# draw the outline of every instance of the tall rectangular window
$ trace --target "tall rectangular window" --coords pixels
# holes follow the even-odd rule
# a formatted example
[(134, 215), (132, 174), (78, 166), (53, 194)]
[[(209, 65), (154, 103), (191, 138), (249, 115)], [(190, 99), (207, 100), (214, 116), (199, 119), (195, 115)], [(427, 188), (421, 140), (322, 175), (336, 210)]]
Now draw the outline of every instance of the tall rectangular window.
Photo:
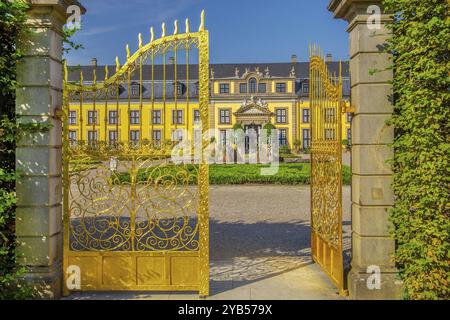
[(115, 130), (110, 130), (108, 134), (109, 136), (109, 140), (110, 144), (112, 144), (116, 142), (117, 142), (118, 138), (118, 132)]
[(346, 114), (347, 118), (347, 123), (351, 123), (352, 119), (352, 112), (351, 114), (350, 112)]
[(309, 123), (310, 121), (310, 109), (303, 109), (302, 112), (302, 122), (305, 123)]
[(347, 131), (347, 139), (349, 143), (350, 144), (351, 144), (352, 138), (352, 133), (350, 128), (348, 128)]
[(286, 83), (282, 82), (284, 83), (276, 83), (276, 93), (286, 93)]
[(172, 113), (172, 124), (183, 124), (183, 110), (173, 110)]
[(282, 146), (286, 146), (288, 145), (287, 138), (287, 129), (278, 129), (279, 145)]
[(162, 139), (162, 134), (161, 130), (153, 130), (152, 135), (154, 143), (155, 142), (160, 143)]
[(151, 123), (156, 124), (162, 124), (161, 110), (153, 110), (152, 120), (153, 122)]
[(69, 124), (72, 125), (76, 125), (77, 123), (77, 112), (75, 111), (69, 111)]
[(197, 146), (200, 145), (201, 145), (202, 141), (202, 130), (198, 129), (194, 129), (194, 142)]
[(333, 108), (326, 108), (325, 111), (325, 122), (328, 123), (334, 123), (336, 120), (336, 110)]
[(110, 125), (113, 125), (118, 124), (118, 115), (117, 111), (109, 111), (108, 116), (108, 120)]
[(310, 130), (308, 129), (303, 129), (302, 133), (303, 143), (303, 149), (305, 149), (310, 148), (311, 143)]
[(245, 83), (241, 83), (240, 86), (240, 93), (247, 93), (247, 84)]
[(69, 133), (69, 141), (72, 142), (76, 142), (77, 140), (77, 131), (74, 131), (70, 130)]
[(336, 129), (325, 129), (325, 139), (328, 140), (334, 140), (336, 139), (335, 130)]
[(131, 125), (135, 125), (140, 124), (140, 111), (139, 111), (133, 110), (135, 111), (130, 111), (130, 123)]
[(97, 140), (97, 131), (92, 131), (92, 130), (87, 132), (88, 134), (88, 143), (91, 144), (95, 143)]
[(220, 86), (220, 94), (229, 94), (230, 92), (230, 84), (226, 83), (221, 83)]
[(219, 110), (220, 116), (220, 124), (229, 124), (231, 123), (230, 114), (230, 110), (228, 109), (221, 109)]
[(229, 131), (225, 130), (220, 130), (220, 141), (223, 146), (225, 146), (227, 143), (228, 137), (227, 132)]
[(287, 123), (287, 110), (285, 109), (276, 109), (276, 122), (279, 123)]
[(172, 141), (178, 142), (176, 141), (182, 141), (183, 139), (183, 130), (179, 129), (177, 130), (173, 130), (172, 135)]
[(130, 141), (133, 142), (138, 142), (140, 139), (140, 131), (138, 130), (130, 130)]
[(200, 110), (196, 109), (195, 111), (194, 109), (194, 116), (193, 118), (194, 124), (199, 124), (200, 122)]
[(88, 125), (98, 124), (97, 123), (97, 111), (88, 111)]

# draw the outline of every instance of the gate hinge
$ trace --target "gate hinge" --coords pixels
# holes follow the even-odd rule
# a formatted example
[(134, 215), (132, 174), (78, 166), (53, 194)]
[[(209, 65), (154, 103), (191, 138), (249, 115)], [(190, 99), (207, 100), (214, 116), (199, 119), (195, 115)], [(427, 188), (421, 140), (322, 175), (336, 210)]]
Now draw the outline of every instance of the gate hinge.
[(355, 108), (351, 103), (346, 101), (342, 101), (341, 106), (342, 113), (355, 113)]

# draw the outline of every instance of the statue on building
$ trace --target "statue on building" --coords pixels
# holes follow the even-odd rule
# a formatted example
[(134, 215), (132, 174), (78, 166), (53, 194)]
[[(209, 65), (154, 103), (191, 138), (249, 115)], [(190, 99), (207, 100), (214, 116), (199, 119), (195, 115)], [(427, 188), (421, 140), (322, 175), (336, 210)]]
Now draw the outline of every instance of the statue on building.
[(292, 66), (290, 73), (290, 77), (293, 78), (297, 77), (296, 76), (296, 73), (295, 66)]
[(235, 71), (235, 77), (238, 78), (239, 78), (239, 75), (240, 71), (236, 66)]

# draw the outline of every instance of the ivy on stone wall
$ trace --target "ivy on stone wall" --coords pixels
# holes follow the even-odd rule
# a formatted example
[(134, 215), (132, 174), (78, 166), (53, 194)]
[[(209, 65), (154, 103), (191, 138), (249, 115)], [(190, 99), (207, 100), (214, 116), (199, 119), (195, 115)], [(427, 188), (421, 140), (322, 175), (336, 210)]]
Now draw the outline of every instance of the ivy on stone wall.
[(450, 137), (450, 102), (450, 79), (449, 75), (450, 33), (449, 2), (445, 0), (384, 0), (385, 9), (396, 14), (393, 21), (389, 26), (394, 31), (388, 47), (394, 58), (394, 115), (390, 122), (395, 128), (395, 139), (394, 143), (395, 155), (393, 160), (395, 204), (391, 214), (397, 247), (395, 258), (405, 289), (405, 299), (450, 299), (449, 239), (450, 227)]
[(33, 296), (32, 288), (28, 287), (21, 279), (24, 269), (17, 266), (15, 248), (15, 205), (16, 201), (15, 190), (15, 182), (17, 178), (15, 167), (15, 151), (17, 136), (20, 129), (16, 122), (15, 111), (16, 66), (21, 54), (17, 48), (19, 40), (26, 30), (25, 24), (27, 4), (23, 1), (16, 0), (12, 1), (6, 0), (0, 0), (0, 299), (10, 299), (29, 298)]

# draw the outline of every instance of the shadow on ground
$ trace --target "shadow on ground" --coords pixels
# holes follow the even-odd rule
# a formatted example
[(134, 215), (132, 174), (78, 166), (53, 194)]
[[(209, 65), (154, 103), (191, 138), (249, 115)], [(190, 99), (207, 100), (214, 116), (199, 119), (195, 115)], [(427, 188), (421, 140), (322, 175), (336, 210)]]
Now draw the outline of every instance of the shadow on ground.
[(275, 223), (268, 221), (252, 223), (246, 223), (241, 221), (231, 222), (223, 222), (212, 219), (210, 223), (211, 287), (214, 294), (221, 292), (230, 288), (234, 288), (281, 274), (311, 263), (310, 250), (310, 225), (303, 221), (296, 221)]
[[(248, 223), (242, 221), (230, 222), (219, 221), (212, 219), (210, 223), (210, 229), (211, 287), (213, 294), (259, 281), (293, 270), (312, 263), (311, 255), (310, 240), (311, 229), (308, 221), (273, 222), (267, 221)], [(349, 239), (350, 234), (344, 234), (344, 259), (348, 262), (350, 252)], [(346, 221), (343, 226), (350, 227), (350, 222)]]

